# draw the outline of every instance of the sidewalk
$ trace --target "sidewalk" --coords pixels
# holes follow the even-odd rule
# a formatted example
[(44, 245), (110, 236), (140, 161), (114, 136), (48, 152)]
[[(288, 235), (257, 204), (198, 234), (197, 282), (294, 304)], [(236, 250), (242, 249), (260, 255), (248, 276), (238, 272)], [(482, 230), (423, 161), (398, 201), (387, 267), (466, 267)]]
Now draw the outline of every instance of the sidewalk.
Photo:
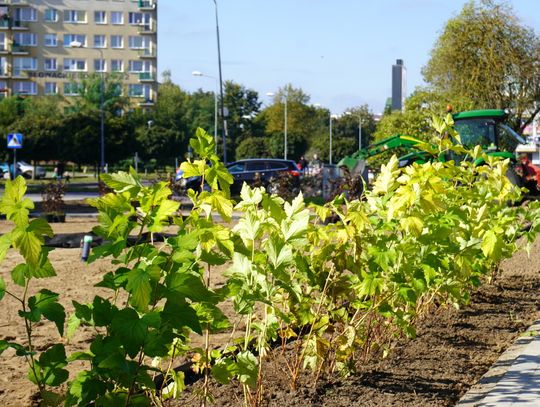
[(540, 407), (540, 319), (524, 333), (516, 341), (499, 359), (480, 381), (469, 390), (456, 406), (463, 407)]

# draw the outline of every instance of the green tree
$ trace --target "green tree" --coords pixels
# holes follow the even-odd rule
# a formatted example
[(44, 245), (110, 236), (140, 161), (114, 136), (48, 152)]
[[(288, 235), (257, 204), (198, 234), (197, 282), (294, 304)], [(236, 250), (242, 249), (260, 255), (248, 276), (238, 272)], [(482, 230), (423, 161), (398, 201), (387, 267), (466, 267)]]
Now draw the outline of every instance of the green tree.
[(284, 87), (279, 89), (273, 97), (273, 103), (263, 111), (264, 119), (266, 126), (265, 131), (269, 138), (269, 146), (271, 154), (275, 157), (283, 157), (284, 149), (285, 107), (285, 95), (287, 103), (287, 142), (288, 158), (296, 160), (307, 151), (317, 137), (317, 135), (322, 133), (321, 123), (323, 123), (322, 114), (315, 106), (308, 105), (310, 98), (301, 88), (294, 88), (290, 83)]
[(534, 30), (521, 24), (509, 5), (491, 0), (483, 0), (478, 3), (473, 0), (464, 6), (461, 13), (447, 22), (431, 53), (431, 58), (423, 70), (424, 79), (436, 90), (453, 98), (464, 97), (472, 101), (474, 108), (510, 108), (512, 127), (519, 133), (530, 123), (540, 110), (540, 64), (540, 41)]
[(267, 139), (263, 137), (248, 137), (243, 140), (238, 146), (236, 150), (236, 159), (254, 158), (263, 158), (268, 156), (269, 147)]
[(18, 156), (29, 160), (57, 160), (62, 158), (62, 144), (66, 143), (65, 139), (61, 138), (59, 129), (62, 125), (63, 118), (60, 106), (63, 101), (62, 97), (58, 96), (42, 96), (40, 97), (33, 97), (18, 101), (22, 107), (22, 113), (10, 126), (12, 131), (21, 132), (24, 136), (24, 147)]
[(103, 76), (97, 73), (93, 73), (88, 77), (83, 79), (79, 82), (72, 82), (72, 86), (77, 86), (79, 96), (71, 99), (72, 110), (79, 111), (85, 110), (98, 111), (101, 109), (101, 102), (103, 99), (103, 107), (104, 111), (110, 114), (115, 114), (120, 110), (124, 110), (129, 105), (129, 100), (122, 92), (123, 83), (121, 78), (118, 74), (104, 75)]
[(258, 93), (232, 81), (226, 81), (224, 85), (224, 106), (228, 109), (227, 126), (228, 133), (227, 146), (227, 154), (229, 162), (235, 159), (237, 146), (244, 140), (252, 136), (250, 132), (252, 124), (251, 123), (253, 117), (258, 114), (261, 104), (258, 98)]

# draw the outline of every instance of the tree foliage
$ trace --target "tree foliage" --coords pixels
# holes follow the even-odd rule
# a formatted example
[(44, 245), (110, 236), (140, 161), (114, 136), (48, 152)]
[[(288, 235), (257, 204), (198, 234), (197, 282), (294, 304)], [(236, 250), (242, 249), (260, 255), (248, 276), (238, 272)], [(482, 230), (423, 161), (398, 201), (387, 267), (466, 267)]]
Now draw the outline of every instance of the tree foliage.
[(491, 0), (483, 0), (478, 3), (473, 1), (466, 4), (459, 15), (447, 22), (431, 53), (431, 58), (423, 70), (424, 79), (436, 90), (453, 98), (465, 97), (472, 101), (474, 107), (479, 109), (488, 108), (510, 109), (512, 113), (512, 127), (520, 132), (531, 122), (540, 109), (537, 103), (540, 98), (540, 40), (533, 29), (522, 25), (509, 5)]

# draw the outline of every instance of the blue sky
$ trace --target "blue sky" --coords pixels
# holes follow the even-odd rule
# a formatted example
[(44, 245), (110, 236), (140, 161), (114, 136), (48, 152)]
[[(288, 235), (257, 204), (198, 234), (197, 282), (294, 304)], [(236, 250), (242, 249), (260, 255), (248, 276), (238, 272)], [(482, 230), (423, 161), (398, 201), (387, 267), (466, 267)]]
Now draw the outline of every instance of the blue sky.
[[(288, 83), (301, 88), (311, 97), (310, 103), (318, 103), (336, 113), (341, 113), (349, 107), (367, 104), (374, 113), (380, 112), (391, 93), (391, 67), (397, 58), (403, 59), (407, 70), (407, 90), (409, 94), (417, 86), (422, 84), (421, 69), (429, 59), (429, 53), (447, 20), (459, 13), (466, 1), (462, 0), (218, 0), (223, 80), (232, 80), (258, 92), (261, 101), (269, 103), (266, 93), (274, 91)], [(216, 82), (212, 79), (191, 75), (196, 70), (218, 78), (218, 70), (214, 4), (212, 0), (159, 0), (158, 68), (160, 73), (167, 69), (172, 71), (172, 80), (190, 93), (200, 88), (210, 91), (216, 89)], [(509, 2), (522, 23), (540, 32), (540, 12), (538, 0), (514, 0)]]

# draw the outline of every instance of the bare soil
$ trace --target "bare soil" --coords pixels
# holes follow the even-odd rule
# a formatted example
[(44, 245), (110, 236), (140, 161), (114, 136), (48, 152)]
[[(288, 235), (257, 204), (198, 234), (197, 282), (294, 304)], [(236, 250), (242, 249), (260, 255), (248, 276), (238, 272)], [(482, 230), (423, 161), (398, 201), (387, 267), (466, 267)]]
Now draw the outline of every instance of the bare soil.
[[(379, 407), (388, 406), (403, 407), (454, 406), (468, 389), (479, 380), (510, 344), (536, 320), (540, 317), (540, 239), (533, 245), (530, 257), (522, 251), (502, 263), (500, 271), (491, 283), (483, 285), (473, 293), (470, 304), (458, 310), (452, 307), (440, 308), (420, 322), (415, 339), (398, 341), (391, 355), (383, 360), (374, 360), (357, 367), (359, 371), (347, 378), (323, 377), (315, 384), (312, 376), (303, 376), (298, 390), (290, 390), (290, 381), (279, 351), (267, 361), (264, 380), (265, 406), (324, 406), (335, 407), (346, 406)], [(237, 383), (225, 386), (213, 384), (212, 394), (215, 406), (241, 406), (243, 402), (242, 388)], [(198, 405), (197, 395), (200, 383), (189, 387), (182, 401), (171, 402), (172, 406)]]
[[(530, 258), (522, 251), (502, 264), (501, 271), (492, 283), (484, 285), (473, 293), (471, 304), (459, 310), (450, 307), (439, 309), (420, 323), (417, 339), (399, 341), (388, 359), (372, 361), (358, 368), (358, 372), (348, 378), (321, 377), (314, 387), (311, 376), (302, 376), (300, 389), (292, 392), (279, 352), (267, 361), (265, 376), (265, 405), (277, 406), (452, 406), (489, 368), (498, 357), (540, 314), (540, 238), (532, 248)], [(58, 275), (46, 280), (34, 280), (31, 293), (45, 287), (60, 294), (60, 300), (69, 314), (73, 309), (71, 301), (90, 302), (96, 294), (110, 297), (110, 291), (93, 287), (112, 266), (106, 261), (99, 261), (91, 265), (80, 262), (80, 249), (56, 249), (49, 253)], [(29, 406), (37, 388), (26, 379), (27, 368), (23, 360), (7, 349), (0, 357), (0, 406)], [(88, 348), (93, 332), (88, 328), (80, 329), (69, 343), (58, 335), (53, 323), (43, 322), (35, 328), (35, 347), (43, 351), (54, 342), (66, 343), (68, 353)], [(0, 339), (24, 341), (25, 333), (18, 314), (19, 304), (7, 295), (2, 301), (2, 312), (0, 316)], [(213, 384), (212, 391), (216, 406), (241, 406), (243, 398), (241, 388), (236, 382), (228, 386)], [(53, 224), (54, 233), (89, 232), (96, 222), (87, 218), (69, 218), (65, 224)], [(11, 283), (10, 270), (24, 260), (11, 250), (0, 267), (0, 274), (8, 283), (8, 289), (20, 295), (21, 289)], [(171, 406), (195, 406), (201, 403), (194, 394), (200, 386), (198, 382), (188, 387), (185, 397), (180, 401), (170, 402)], [(216, 345), (227, 341), (229, 332), (212, 337)], [(0, 220), (0, 234), (9, 230), (9, 223)], [(223, 280), (216, 269), (214, 284), (220, 285)], [(82, 366), (72, 366), (71, 377)], [(201, 340), (195, 337), (194, 343)]]

